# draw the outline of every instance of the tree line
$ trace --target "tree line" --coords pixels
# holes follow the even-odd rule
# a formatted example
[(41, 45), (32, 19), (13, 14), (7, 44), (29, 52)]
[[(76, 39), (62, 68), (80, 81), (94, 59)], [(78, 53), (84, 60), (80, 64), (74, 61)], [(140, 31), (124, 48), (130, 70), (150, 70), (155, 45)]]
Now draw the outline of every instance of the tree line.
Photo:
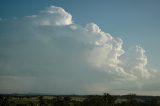
[[(43, 97), (45, 96), (36, 96), (36, 100), (32, 100), (32, 96), (15, 96), (17, 97), (9, 96), (0, 96), (0, 106), (160, 106), (160, 98), (156, 97), (151, 98), (147, 99), (144, 99), (142, 96), (142, 99), (137, 99), (138, 96), (134, 94), (131, 94), (126, 96), (122, 96), (124, 99), (124, 97), (127, 99), (124, 101), (119, 101), (117, 100), (121, 97), (119, 96), (115, 96), (109, 94), (109, 93), (105, 93), (102, 95), (94, 95), (84, 96), (85, 99), (83, 100), (73, 100), (71, 96), (55, 96), (51, 99), (47, 99)], [(28, 99), (23, 99), (26, 98)], [(26, 101), (29, 100), (31, 101)], [(21, 101), (23, 102), (18, 102)], [(13, 99), (14, 98), (16, 99)]]

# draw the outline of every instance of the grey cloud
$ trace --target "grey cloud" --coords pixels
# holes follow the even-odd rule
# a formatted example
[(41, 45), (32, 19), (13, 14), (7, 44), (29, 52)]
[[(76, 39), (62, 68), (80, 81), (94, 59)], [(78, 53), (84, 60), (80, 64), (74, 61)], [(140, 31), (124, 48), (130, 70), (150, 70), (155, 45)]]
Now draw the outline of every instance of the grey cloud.
[[(119, 85), (118, 90), (123, 90), (132, 88), (132, 85), (136, 86), (138, 81), (142, 79), (149, 78), (154, 75), (153, 69), (147, 69), (147, 57), (145, 56), (144, 49), (138, 46), (126, 52), (123, 48), (123, 43), (122, 39), (113, 37), (109, 34), (101, 30), (96, 24), (92, 23), (86, 25), (86, 27), (82, 27), (78, 25), (72, 21), (72, 16), (60, 7), (51, 6), (42, 11), (36, 15), (30, 16), (25, 17), (21, 19), (7, 20), (1, 20), (0, 23), (0, 60), (0, 85), (4, 86), (0, 90), (0, 92), (19, 92), (16, 88), (20, 87), (20, 93), (21, 92), (38, 92), (57, 93), (61, 94), (66, 93), (77, 93), (77, 92), (82, 94), (87, 93), (105, 92), (107, 90), (117, 90), (113, 88), (117, 85)], [(141, 83), (146, 82), (144, 80), (139, 82)], [(132, 54), (134, 50), (134, 56)], [(124, 87), (123, 84), (127, 84)], [(131, 85), (130, 82), (134, 83)], [(21, 87), (22, 85), (25, 87)], [(132, 63), (134, 64), (127, 64)]]

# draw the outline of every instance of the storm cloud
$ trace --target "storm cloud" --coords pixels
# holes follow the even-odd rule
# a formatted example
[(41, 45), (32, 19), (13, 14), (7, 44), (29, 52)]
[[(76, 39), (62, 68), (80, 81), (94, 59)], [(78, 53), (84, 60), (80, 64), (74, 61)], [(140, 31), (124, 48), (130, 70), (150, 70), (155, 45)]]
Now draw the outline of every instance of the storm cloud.
[(127, 91), (127, 89), (132, 90), (142, 90), (143, 83), (155, 77), (156, 69), (150, 68), (147, 67), (148, 60), (145, 54), (145, 50), (141, 47), (137, 45), (134, 47), (132, 47), (125, 51), (123, 48), (123, 40), (120, 38), (116, 38), (109, 34), (101, 30), (99, 26), (94, 23), (89, 23), (84, 27), (75, 23), (72, 19), (72, 15), (60, 7), (50, 6), (44, 10), (34, 15), (21, 18), (11, 19), (1, 19), (0, 22), (0, 90), (1, 93), (21, 93), (36, 92), (58, 94), (71, 94), (75, 93), (77, 94), (100, 93), (108, 91)]

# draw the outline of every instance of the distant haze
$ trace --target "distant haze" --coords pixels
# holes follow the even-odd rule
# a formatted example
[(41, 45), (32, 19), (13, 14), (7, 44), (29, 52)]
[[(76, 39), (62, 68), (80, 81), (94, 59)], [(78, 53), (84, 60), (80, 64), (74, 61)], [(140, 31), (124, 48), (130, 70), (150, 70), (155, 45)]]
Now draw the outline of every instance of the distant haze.
[[(71, 13), (67, 12), (64, 8), (51, 5), (43, 10), (41, 10), (37, 13), (30, 16), (25, 16), (21, 18), (16, 17), (11, 19), (0, 18), (0, 93), (40, 93), (63, 94), (100, 94), (107, 92), (114, 94), (119, 94), (134, 93), (150, 95), (160, 95), (159, 90), (160, 90), (159, 77), (159, 70), (149, 65), (150, 62), (146, 50), (138, 44), (133, 45), (129, 48), (120, 36), (113, 36), (105, 31), (102, 30), (100, 26), (93, 22), (87, 23), (84, 27), (73, 20)], [(124, 49), (124, 46), (128, 48)]]

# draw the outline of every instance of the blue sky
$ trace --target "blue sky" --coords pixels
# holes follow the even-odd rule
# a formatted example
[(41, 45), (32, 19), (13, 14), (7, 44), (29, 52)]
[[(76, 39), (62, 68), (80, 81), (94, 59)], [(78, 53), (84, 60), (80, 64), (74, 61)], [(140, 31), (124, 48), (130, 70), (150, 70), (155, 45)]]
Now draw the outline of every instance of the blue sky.
[(126, 48), (137, 44), (143, 47), (144, 47), (151, 62), (151, 66), (158, 68), (160, 68), (159, 66), (160, 60), (156, 57), (159, 57), (160, 51), (157, 47), (159, 45), (160, 33), (159, 29), (160, 25), (160, 20), (159, 22), (160, 16), (159, 11), (160, 9), (159, 4), (160, 6), (160, 1), (158, 0), (124, 0), (120, 1), (112, 0), (113, 1), (107, 0), (99, 0), (101, 1), (95, 0), (80, 1), (76, 0), (42, 0), (16, 0), (12, 1), (8, 0), (1, 0), (0, 9), (0, 17), (2, 18), (6, 18), (21, 17), (34, 14), (48, 6), (53, 5), (62, 7), (67, 11), (72, 14), (74, 22), (75, 22), (83, 26), (85, 26), (85, 24), (90, 22), (94, 22), (99, 25), (101, 29), (109, 33), (113, 36), (117, 36), (123, 39), (123, 41), (128, 44), (123, 46)]
[[(159, 14), (160, 6), (160, 0), (112, 0), (11, 0), (0, 0), (0, 12), (1, 22), (0, 38), (4, 43), (0, 44), (1, 49), (0, 56), (2, 58), (1, 65), (1, 82), (4, 86), (4, 88), (0, 90), (2, 92), (17, 92), (14, 90), (3, 90), (9, 87), (4, 84), (5, 81), (11, 83), (9, 79), (21, 79), (22, 76), (26, 76), (26, 79), (30, 78), (37, 82), (38, 79), (43, 81), (45, 86), (46, 79), (41, 78), (44, 73), (40, 71), (39, 74), (34, 74), (38, 71), (24, 71), (27, 70), (37, 70), (41, 69), (48, 70), (46, 76), (50, 73), (57, 82), (52, 82), (58, 86), (55, 90), (56, 93), (74, 93), (69, 90), (66, 92), (57, 89), (62, 86), (67, 88), (75, 78), (73, 76), (68, 79), (68, 75), (63, 70), (68, 67), (70, 75), (74, 75), (73, 69), (77, 70), (77, 82), (82, 84), (80, 89), (85, 89), (85, 91), (82, 90), (76, 91), (80, 93), (93, 93), (102, 92), (106, 90), (113, 92), (123, 92), (127, 93), (126, 89), (137, 92), (144, 91), (140, 94), (146, 94), (145, 90), (156, 91), (160, 90), (155, 86), (159, 83), (154, 81), (160, 79), (156, 76), (146, 80), (146, 81), (137, 74), (143, 73), (145, 77), (152, 76), (152, 70), (156, 70), (159, 76), (160, 51), (159, 49), (160, 29), (160, 12)], [(97, 70), (102, 70), (102, 73), (98, 73), (97, 79), (84, 76), (88, 81), (84, 83), (84, 81), (80, 80), (81, 76), (79, 76), (86, 72), (79, 72), (80, 69)], [(107, 45), (111, 45), (116, 48), (116, 51), (111, 49), (104, 50), (104, 48), (98, 48), (94, 45), (87, 43), (95, 40), (96, 38), (97, 45), (106, 46), (99, 40), (101, 39), (105, 40)], [(26, 91), (21, 88), (21, 92), (34, 92), (36, 88), (31, 83), (24, 82), (30, 86)], [(107, 77), (112, 76), (115, 81), (114, 85), (110, 83), (110, 78), (100, 78), (104, 71)], [(30, 23), (32, 23), (49, 25), (53, 30), (48, 29), (48, 27), (36, 27)], [(109, 35), (105, 38), (101, 32), (105, 32), (111, 34), (112, 38), (108, 44)], [(112, 91), (110, 89), (114, 88), (118, 84), (126, 84), (126, 88), (121, 87)], [(47, 42), (48, 47), (44, 48), (37, 46), (42, 43)], [(72, 67), (72, 64), (67, 64), (67, 60), (72, 62), (76, 62), (75, 66), (80, 67), (78, 68)], [(62, 12), (62, 17), (58, 12), (55, 14), (49, 14), (48, 11), (58, 11)], [(78, 61), (73, 59), (70, 55), (69, 49), (72, 55), (82, 59)], [(21, 36), (22, 32), (17, 29), (24, 30), (25, 34), (29, 34), (29, 37)], [(70, 34), (70, 38), (55, 38), (59, 35), (65, 36)], [(54, 92), (43, 88), (38, 90), (41, 92)], [(53, 66), (62, 64), (64, 68), (58, 67), (55, 68), (50, 66), (53, 62)], [(66, 79), (70, 80), (68, 85), (66, 85), (61, 82)], [(87, 65), (81, 64), (86, 62), (83, 58), (87, 55), (88, 62)], [(22, 42), (24, 41), (29, 42), (21, 46), (16, 42)], [(24, 69), (23, 69), (17, 65), (22, 62), (24, 62)], [(26, 20), (22, 20), (27, 16), (31, 16), (32, 15), (37, 15), (37, 17), (26, 18)], [(47, 40), (55, 34), (53, 42)], [(109, 84), (112, 88), (105, 89), (105, 84)], [(110, 76), (110, 72), (106, 72), (105, 70), (115, 70)], [(101, 35), (103, 37), (98, 40), (96, 33)], [(14, 67), (16, 71), (12, 71), (7, 67)], [(71, 46), (73, 45), (77, 45), (80, 41), (83, 46)], [(121, 44), (121, 40), (116, 39), (116, 37), (122, 38), (123, 45)], [(12, 64), (16, 56), (17, 56), (16, 64)], [(98, 72), (94, 71), (91, 75), (95, 76)], [(44, 54), (40, 53), (43, 49), (47, 51)], [(22, 51), (29, 51), (27, 50), (33, 51), (28, 54)], [(130, 61), (134, 64), (123, 65)], [(92, 49), (87, 49), (86, 45), (90, 45)], [(128, 81), (116, 81), (124, 78)], [(29, 66), (25, 65), (30, 61), (32, 61)], [(58, 10), (54, 7), (49, 7), (52, 5), (58, 7)], [(16, 16), (16, 21), (12, 23), (9, 20), (13, 21)], [(133, 81), (135, 83), (131, 86), (129, 83)], [(90, 87), (100, 90), (90, 90)], [(140, 70), (133, 68), (140, 66)], [(134, 79), (127, 79), (130, 75)], [(33, 27), (34, 31), (29, 28), (29, 26)], [(95, 36), (91, 38), (87, 35), (92, 35)], [(68, 57), (64, 56), (63, 52), (65, 52)], [(123, 74), (119, 79), (118, 74)], [(39, 11), (45, 10), (45, 14)], [(82, 35), (88, 38), (78, 37)], [(35, 56), (35, 54), (38, 54), (36, 58), (31, 58)], [(75, 89), (79, 87), (79, 86), (75, 84)], [(35, 63), (38, 61), (45, 61), (39, 63)], [(124, 63), (119, 65), (118, 61)], [(39, 67), (39, 64), (43, 64), (41, 68)], [(40, 37), (36, 36), (41, 32)], [(42, 35), (47, 34), (47, 38)], [(7, 53), (10, 52), (14, 51), (13, 54)], [(86, 30), (91, 30), (91, 32), (87, 32)], [(19, 59), (23, 57), (24, 61)], [(47, 61), (50, 65), (44, 63)], [(116, 68), (120, 69), (118, 73)], [(59, 71), (52, 71), (50, 70), (61, 70)], [(11, 25), (11, 29), (7, 27)], [(73, 31), (74, 27), (77, 31)], [(73, 35), (77, 35), (77, 37), (71, 36)], [(11, 46), (10, 43), (16, 45)], [(66, 62), (62, 60), (66, 58)], [(93, 65), (98, 67), (90, 67)], [(40, 79), (36, 77), (40, 75)], [(90, 86), (85, 87), (89, 83)], [(97, 86), (101, 86), (101, 88), (97, 88)], [(102, 54), (107, 54), (107, 57)], [(61, 11), (63, 8), (65, 12)], [(53, 51), (53, 58), (51, 54)], [(48, 61), (44, 58), (50, 59)], [(125, 70), (132, 70), (128, 72)], [(24, 72), (28, 74), (21, 74)], [(59, 25), (64, 27), (58, 27)], [(10, 30), (10, 33), (6, 32)], [(16, 47), (16, 50), (12, 49)], [(111, 51), (111, 54), (107, 53)], [(90, 73), (88, 70), (86, 73)], [(97, 61), (95, 62), (90, 62), (91, 61)], [(78, 50), (74, 48), (79, 48)], [(29, 57), (30, 54), (30, 58), (24, 58)], [(29, 76), (33, 74), (34, 76)], [(154, 84), (152, 89), (152, 84)], [(40, 68), (33, 67), (35, 66)], [(112, 69), (114, 65), (114, 69)]]
[(68, 1), (64, 2), (63, 0), (55, 1), (56, 6), (61, 6), (71, 13), (72, 13), (74, 21), (79, 24), (84, 25), (89, 22), (94, 22), (100, 26), (103, 30), (113, 35), (114, 36), (118, 36), (124, 40), (124, 41), (128, 44), (123, 46), (125, 46), (129, 45), (130, 46), (138, 44), (142, 46), (147, 50), (148, 54), (148, 55), (152, 57), (151, 60), (153, 63), (152, 65), (156, 67), (159, 66), (157, 63), (160, 63), (160, 60), (156, 60), (158, 56), (159, 58), (160, 50), (157, 50), (157, 45), (159, 45), (160, 33), (159, 29), (160, 27), (160, 20), (159, 22), (160, 16), (160, 12), (159, 14), (160, 6), (160, 1), (158, 0), (124, 0), (120, 1), (112, 0), (99, 0), (101, 1), (93, 0), (88, 0), (83, 2), (81, 1), (76, 1), (72, 0), (72, 2), (68, 2)]

